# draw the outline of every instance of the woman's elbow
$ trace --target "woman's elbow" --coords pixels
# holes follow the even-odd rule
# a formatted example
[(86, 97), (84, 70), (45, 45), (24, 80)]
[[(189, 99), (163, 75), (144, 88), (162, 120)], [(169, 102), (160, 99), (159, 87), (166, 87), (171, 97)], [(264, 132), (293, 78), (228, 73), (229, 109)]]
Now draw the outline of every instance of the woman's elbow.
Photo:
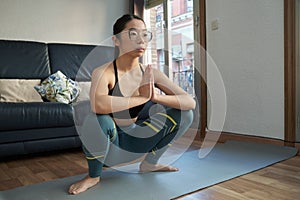
[(186, 105), (184, 110), (194, 110), (196, 107), (196, 101), (191, 97), (190, 96), (188, 101), (186, 101)]
[(110, 112), (111, 111), (107, 109), (108, 107), (100, 103), (94, 103), (91, 107), (92, 112), (96, 113), (97, 114), (109, 114)]
[(192, 102), (192, 109), (195, 109), (196, 107), (196, 102), (193, 97)]

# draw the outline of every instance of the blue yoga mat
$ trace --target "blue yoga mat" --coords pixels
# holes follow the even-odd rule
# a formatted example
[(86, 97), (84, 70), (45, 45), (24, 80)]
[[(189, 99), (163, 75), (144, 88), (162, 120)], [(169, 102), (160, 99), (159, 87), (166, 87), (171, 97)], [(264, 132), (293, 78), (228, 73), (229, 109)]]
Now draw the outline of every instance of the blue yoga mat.
[(114, 170), (105, 170), (100, 184), (99, 184), (85, 192), (78, 195), (69, 195), (67, 192), (70, 185), (84, 177), (86, 174), (36, 184), (0, 192), (0, 200), (30, 200), (34, 199), (41, 200), (115, 200), (123, 199), (134, 200), (167, 200), (234, 178), (254, 171), (295, 156), (297, 153), (297, 148), (278, 146), (276, 145), (234, 141), (228, 141), (224, 144), (217, 144), (209, 154), (204, 158), (200, 159), (198, 156), (198, 150), (190, 151), (183, 154), (173, 165), (181, 169), (177, 172), (157, 172), (138, 174), (140, 173), (130, 173)]

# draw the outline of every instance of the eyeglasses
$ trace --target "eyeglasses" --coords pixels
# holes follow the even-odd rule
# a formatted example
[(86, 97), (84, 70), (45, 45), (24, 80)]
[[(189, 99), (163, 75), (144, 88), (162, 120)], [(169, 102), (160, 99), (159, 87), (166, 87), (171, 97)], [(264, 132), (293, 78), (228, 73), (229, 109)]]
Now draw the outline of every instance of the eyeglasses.
[(138, 40), (136, 39), (142, 38), (144, 41), (149, 42), (152, 40), (152, 32), (148, 31), (150, 30), (146, 30), (138, 31), (137, 29), (133, 28), (128, 30), (129, 39), (133, 41)]

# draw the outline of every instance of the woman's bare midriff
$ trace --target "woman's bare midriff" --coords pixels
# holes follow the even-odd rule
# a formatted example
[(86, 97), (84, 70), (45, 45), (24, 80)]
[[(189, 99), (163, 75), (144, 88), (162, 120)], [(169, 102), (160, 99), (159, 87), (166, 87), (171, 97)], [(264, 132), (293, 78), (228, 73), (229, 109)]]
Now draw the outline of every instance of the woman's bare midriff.
[(137, 116), (136, 118), (126, 119), (122, 119), (114, 118), (114, 120), (116, 124), (116, 125), (121, 126), (128, 126), (136, 122), (137, 120)]

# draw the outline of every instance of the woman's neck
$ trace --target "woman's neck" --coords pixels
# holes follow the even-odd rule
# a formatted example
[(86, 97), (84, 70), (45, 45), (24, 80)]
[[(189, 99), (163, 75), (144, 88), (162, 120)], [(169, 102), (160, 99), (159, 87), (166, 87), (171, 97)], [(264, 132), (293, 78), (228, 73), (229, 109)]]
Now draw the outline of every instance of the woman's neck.
[(139, 60), (138, 56), (137, 58), (131, 58), (127, 56), (120, 56), (122, 57), (118, 57), (116, 61), (118, 68), (119, 69), (125, 72), (129, 71), (138, 66), (139, 66)]

